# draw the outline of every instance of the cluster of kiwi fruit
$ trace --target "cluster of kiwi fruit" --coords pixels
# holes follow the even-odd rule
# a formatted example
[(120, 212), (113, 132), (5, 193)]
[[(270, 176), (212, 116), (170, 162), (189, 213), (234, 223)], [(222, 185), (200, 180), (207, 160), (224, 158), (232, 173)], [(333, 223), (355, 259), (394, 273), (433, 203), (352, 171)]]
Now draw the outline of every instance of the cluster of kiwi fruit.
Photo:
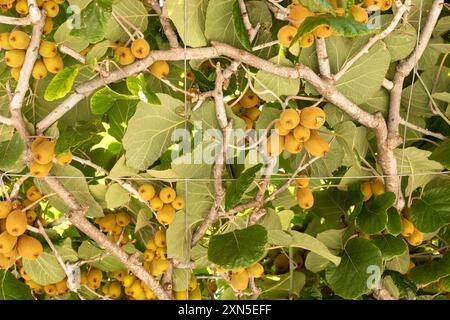
[[(56, 17), (60, 10), (59, 5), (65, 2), (65, 0), (38, 0), (36, 1), (38, 8), (43, 9), (46, 13), (46, 19), (44, 31), (44, 34), (48, 34), (52, 29), (53, 25), (52, 18)], [(7, 12), (11, 10), (15, 10), (19, 15), (24, 16), (28, 15), (29, 9), (27, 0), (0, 0), (0, 7), (3, 12)]]
[(115, 50), (115, 54), (119, 59), (118, 61), (120, 65), (128, 65), (133, 63), (137, 59), (144, 59), (149, 55), (150, 51), (150, 46), (148, 42), (143, 38), (140, 38), (133, 40), (130, 47), (122, 46), (124, 45), (119, 45)]
[(102, 231), (107, 233), (107, 237), (114, 242), (118, 242), (120, 239), (120, 244), (123, 245), (127, 244), (130, 240), (130, 236), (126, 228), (131, 221), (131, 216), (127, 212), (123, 210), (119, 210), (118, 212), (111, 212), (107, 213), (102, 217), (95, 219), (95, 223), (99, 225), (99, 226)]
[(70, 164), (72, 160), (72, 153), (69, 151), (61, 153), (55, 156), (55, 143), (53, 140), (43, 137), (38, 137), (34, 139), (31, 145), (31, 150), (33, 158), (33, 162), (29, 165), (30, 172), (34, 177), (41, 178), (47, 176), (51, 169), (53, 165), (53, 160), (54, 160), (61, 165), (65, 166)]
[[(280, 45), (284, 47), (290, 47), (293, 39), (297, 33), (298, 29), (308, 16), (309, 17), (323, 14), (310, 11), (309, 9), (302, 5), (301, 0), (293, 0), (291, 5), (289, 7), (288, 19), (290, 23), (279, 29), (277, 36)], [(360, 3), (354, 5), (349, 8), (349, 16), (359, 23), (367, 23), (369, 19), (367, 10), (374, 11), (378, 10), (385, 11), (389, 10), (392, 6), (393, 0), (365, 0)], [(325, 38), (335, 34), (334, 30), (327, 24), (318, 25), (312, 32), (305, 33), (299, 40), (299, 44), (301, 48), (309, 48), (314, 42), (316, 37), (321, 37)], [(346, 10), (338, 6), (337, 0), (328, 0), (334, 9), (337, 16), (342, 16), (346, 15)]]
[(28, 225), (32, 225), (36, 220), (38, 216), (35, 210), (36, 205), (35, 203), (41, 199), (43, 195), (34, 185), (26, 191), (26, 199), (22, 201), (4, 201), (0, 202), (0, 269), (8, 269), (22, 258), (28, 260), (33, 260), (37, 259), (43, 250), (42, 244), (32, 236), (25, 234), (27, 230)]
[(49, 297), (54, 297), (58, 296), (63, 295), (69, 292), (67, 284), (67, 278), (65, 278), (59, 282), (45, 285), (41, 285), (30, 279), (30, 277), (22, 272), (23, 268), (20, 268), (19, 272), (24, 281), (30, 288), (35, 294), (40, 295), (45, 293)]
[(259, 117), (261, 113), (259, 107), (261, 102), (259, 98), (256, 94), (251, 91), (246, 91), (242, 96), (240, 100), (231, 107), (233, 113), (237, 115), (245, 121), (246, 127), (247, 130), (252, 129), (254, 123)]
[(252, 265), (246, 268), (238, 268), (229, 270), (222, 268), (219, 266), (215, 266), (216, 270), (219, 274), (224, 274), (228, 276), (230, 280), (230, 284), (234, 290), (239, 291), (243, 291), (248, 288), (249, 282), (250, 277), (257, 278), (261, 278), (264, 274), (264, 266), (259, 262), (257, 262)]
[(329, 149), (329, 142), (324, 139), (316, 130), (324, 125), (326, 118), (325, 112), (320, 108), (315, 106), (311, 106), (301, 109), (286, 109), (281, 113), (279, 118), (275, 123), (275, 129), (267, 140), (267, 154), (273, 156), (278, 156), (285, 150), (292, 154), (298, 154), (304, 147), (308, 153), (315, 157), (325, 156)]
[(404, 217), (402, 217), (402, 229), (401, 234), (407, 241), (411, 246), (418, 246), (422, 244), (424, 240), (424, 236), (423, 233), (416, 228), (410, 219), (409, 208), (404, 209)]
[[(4, 58), (5, 64), (11, 68), (11, 77), (17, 81), (19, 80), (20, 72), (25, 60), (26, 49), (27, 49), (30, 43), (30, 37), (26, 32), (19, 30), (15, 30), (13, 31), (0, 34), (0, 48), (6, 50), (5, 56)], [(42, 40), (40, 44), (39, 51), (40, 58), (37, 59), (32, 70), (32, 77), (37, 80), (45, 79), (49, 72), (55, 74), (61, 71), (64, 67), (63, 61), (57, 50), (56, 44), (50, 41)]]
[(169, 187), (165, 187), (161, 188), (157, 196), (155, 188), (152, 184), (146, 183), (138, 187), (138, 192), (144, 200), (149, 202), (151, 209), (156, 212), (156, 218), (160, 224), (165, 225), (169, 225), (173, 220), (175, 216), (175, 212), (184, 208), (184, 199), (182, 196), (178, 196), (173, 188)]

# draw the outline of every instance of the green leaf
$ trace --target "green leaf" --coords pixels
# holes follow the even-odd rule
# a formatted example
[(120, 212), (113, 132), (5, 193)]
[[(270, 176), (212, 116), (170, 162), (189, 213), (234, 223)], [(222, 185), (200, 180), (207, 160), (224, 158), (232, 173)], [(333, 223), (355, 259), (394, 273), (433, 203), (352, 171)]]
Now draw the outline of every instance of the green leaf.
[(396, 236), (401, 233), (402, 227), (402, 223), (401, 216), (395, 208), (392, 207), (388, 209), (387, 213), (388, 217), (388, 221), (386, 227), (387, 231), (391, 234), (395, 236)]
[[(167, 5), (167, 12), (169, 17), (175, 25), (179, 35), (185, 44), (190, 47), (199, 47), (206, 46), (207, 42), (204, 34), (206, 14), (206, 9), (209, 1), (204, 0), (191, 0), (187, 1), (187, 6), (184, 0), (166, 0), (164, 5)], [(185, 30), (185, 26), (188, 26), (188, 30)], [(186, 13), (184, 9), (186, 7)]]
[(426, 150), (422, 150), (415, 147), (410, 147), (403, 150), (398, 149), (394, 151), (397, 162), (397, 169), (400, 174), (406, 175), (410, 175), (408, 178), (408, 182), (405, 193), (408, 194), (419, 188), (423, 188), (434, 177), (429, 172), (438, 172), (444, 169), (440, 163), (429, 159), (431, 152)]
[(440, 18), (433, 30), (433, 35), (435, 36), (439, 36), (445, 33), (447, 33), (450, 28), (450, 16), (447, 16)]
[(305, 249), (315, 253), (331, 261), (336, 265), (340, 264), (341, 259), (331, 253), (327, 247), (319, 240), (305, 233), (302, 233), (295, 231), (269, 230), (268, 235), (268, 243), (279, 246), (286, 247), (296, 247)]
[(256, 176), (256, 174), (261, 168), (263, 164), (258, 164), (248, 169), (241, 173), (239, 177), (231, 183), (226, 192), (225, 199), (225, 210), (229, 210), (239, 203), (240, 200), (244, 194), (253, 182)]
[[(145, 32), (148, 26), (149, 14), (147, 9), (144, 5), (142, 1), (136, 0), (123, 0), (119, 1), (115, 1), (112, 6), (112, 10), (124, 18), (135, 27), (142, 32)], [(104, 30), (106, 38), (112, 41), (119, 40), (125, 42), (130, 38), (117, 21), (112, 16), (107, 22)]]
[[(259, 97), (267, 102), (271, 102), (278, 101), (276, 97), (295, 95), (299, 92), (300, 86), (300, 79), (291, 79), (280, 76), (261, 70), (259, 70), (256, 74), (254, 82), (254, 86), (256, 91), (262, 91), (269, 90), (274, 93), (268, 93), (260, 94)], [(269, 60), (277, 64), (287, 66), (293, 66), (292, 62), (285, 58), (280, 56), (276, 56)]]
[(278, 119), (281, 113), (281, 110), (279, 109), (265, 106), (262, 110), (260, 115), (256, 122), (255, 123), (255, 130), (263, 130), (267, 128), (267, 127), (273, 120)]
[(20, 163), (22, 155), (26, 147), (25, 143), (18, 133), (16, 132), (9, 141), (5, 141), (0, 143), (0, 169), (4, 171), (8, 171), (16, 167), (18, 163)]
[(67, 23), (62, 23), (58, 28), (54, 34), (54, 39), (56, 43), (65, 45), (76, 51), (80, 51), (88, 47), (89, 43), (89, 41), (83, 37), (75, 36), (76, 35), (71, 35), (71, 28), (70, 30)]
[(229, 269), (244, 268), (250, 266), (261, 259), (265, 253), (265, 246), (267, 242), (267, 232), (265, 228), (259, 225), (254, 225), (247, 228), (219, 235), (212, 236), (209, 243), (208, 254), (208, 259), (212, 262), (224, 268)]
[(409, 24), (402, 24), (399, 28), (395, 30), (387, 37), (383, 41), (387, 46), (389, 50), (391, 57), (391, 62), (398, 61), (407, 57), (414, 49), (416, 45), (417, 32), (414, 27)]
[(117, 178), (133, 176), (137, 176), (138, 174), (138, 170), (136, 170), (127, 166), (125, 156), (121, 156), (117, 161), (112, 168), (109, 173), (109, 177), (113, 178)]
[(312, 31), (319, 26), (325, 24), (330, 26), (338, 35), (346, 37), (354, 37), (366, 35), (370, 34), (375, 32), (376, 30), (369, 25), (360, 23), (355, 21), (354, 19), (341, 16), (334, 16), (330, 14), (323, 15), (319, 15), (312, 17), (307, 17), (303, 22), (298, 29), (297, 33), (294, 37), (291, 43), (295, 43), (299, 39), (305, 34)]
[(310, 10), (310, 11), (315, 12), (325, 13), (334, 12), (333, 6), (331, 4), (328, 0), (301, 0), (301, 4)]
[(142, 101), (150, 104), (157, 105), (161, 104), (161, 102), (156, 94), (148, 88), (148, 84), (143, 74), (139, 74), (141, 75), (127, 77), (126, 82), (128, 90), (135, 96), (137, 97)]
[(304, 287), (306, 283), (306, 276), (303, 272), (294, 271), (293, 274), (289, 273), (277, 276), (274, 280), (268, 277), (264, 277), (258, 285), (260, 286), (262, 290), (261, 299), (286, 299), (293, 296), (295, 297), (299, 297), (301, 292)]
[(136, 100), (136, 97), (126, 95), (118, 93), (114, 91), (107, 86), (103, 88), (98, 90), (91, 96), (90, 105), (92, 113), (99, 115), (106, 113), (110, 108), (112, 108), (117, 101), (126, 100)]
[(76, 251), (72, 248), (72, 241), (70, 238), (66, 238), (62, 243), (56, 244), (55, 245), (56, 250), (58, 251), (63, 261), (75, 262), (78, 260), (78, 256)]
[(42, 252), (38, 258), (34, 260), (23, 260), (23, 265), (24, 269), (27, 274), (32, 280), (38, 284), (43, 285), (53, 284), (58, 282), (64, 279), (66, 275), (64, 271), (58, 262), (54, 255), (46, 252)]
[(450, 156), (449, 158), (450, 150), (450, 140), (440, 143), (439, 145), (428, 158), (428, 159), (439, 162), (440, 163), (448, 169), (450, 169)]
[(246, 50), (251, 51), (251, 45), (248, 33), (245, 27), (241, 13), (238, 0), (235, 0), (232, 7), (232, 18), (235, 33), (241, 44)]
[(6, 270), (0, 270), (0, 300), (34, 300), (33, 296), (29, 286), (15, 278), (12, 273)]
[(372, 239), (372, 242), (381, 250), (382, 256), (384, 260), (389, 260), (394, 258), (403, 254), (408, 250), (408, 246), (402, 237), (395, 237), (391, 235), (380, 235)]
[(111, 44), (109, 40), (105, 40), (103, 41), (95, 44), (89, 51), (86, 56), (86, 62), (90, 64), (91, 64), (99, 60), (104, 57), (108, 50), (111, 45)]
[(136, 221), (135, 228), (134, 232), (136, 233), (141, 229), (145, 227), (150, 225), (150, 220), (152, 217), (152, 213), (148, 210), (140, 209), (137, 215)]
[(410, 273), (411, 280), (415, 282), (416, 284), (427, 285), (440, 279), (450, 275), (450, 255), (444, 255), (442, 259), (438, 260), (430, 260), (427, 262), (413, 268)]
[(383, 230), (386, 226), (388, 220), (387, 211), (393, 204), (395, 201), (395, 194), (391, 192), (386, 192), (378, 196), (375, 196), (365, 203), (363, 209), (356, 218), (356, 224), (361, 231), (367, 234), (375, 234)]
[[(59, 179), (60, 183), (63, 184), (66, 189), (81, 203), (88, 206), (87, 216), (94, 217), (99, 217), (103, 216), (103, 211), (100, 205), (95, 200), (90, 193), (85, 177), (81, 171), (71, 166), (61, 166), (57, 164), (53, 164), (51, 172), (53, 175), (61, 177), (70, 177), (65, 179), (63, 178)], [(63, 213), (67, 213), (70, 211), (65, 201), (57, 196), (52, 196), (48, 198), (49, 203)], [(35, 179), (35, 185), (45, 194), (49, 194), (53, 193), (52, 189), (44, 182), (39, 179)]]
[(334, 126), (335, 131), (338, 141), (346, 151), (342, 164), (346, 166), (350, 166), (354, 164), (359, 164), (361, 158), (365, 158), (368, 149), (367, 130), (365, 127), (361, 126), (357, 127), (353, 121), (347, 121), (338, 124)]
[(111, 19), (111, 6), (100, 5), (100, 3), (96, 1), (92, 2), (82, 10), (80, 18), (81, 24), (80, 28), (74, 29), (72, 30), (71, 34), (85, 39), (91, 43), (96, 43), (104, 39), (106, 30), (106, 25), (109, 19)]
[(65, 97), (71, 90), (76, 77), (77, 77), (79, 70), (82, 65), (76, 64), (62, 70), (53, 77), (47, 88), (45, 92), (44, 98), (48, 101), (53, 101)]
[[(124, 266), (118, 259), (109, 255), (96, 262), (91, 263), (92, 266), (106, 272), (112, 272), (116, 271), (123, 270)], [(95, 246), (89, 241), (83, 241), (78, 249), (78, 256), (82, 259), (93, 259), (98, 258), (105, 251)]]
[(408, 272), (410, 264), (410, 259), (409, 252), (407, 249), (402, 255), (394, 257), (393, 259), (386, 262), (386, 269), (396, 271), (402, 274), (406, 274)]
[[(176, 112), (184, 111), (184, 103), (165, 94), (158, 94), (158, 97), (161, 101), (161, 105), (154, 105), (141, 102), (138, 105), (135, 114), (130, 120), (123, 141), (123, 146), (126, 152), (127, 165), (135, 169), (145, 170), (158, 159), (171, 143), (170, 139), (173, 131), (178, 128), (182, 128), (186, 120)], [(151, 127), (148, 123), (152, 123)]]
[(446, 186), (447, 187), (442, 187), (427, 189), (421, 199), (416, 200), (411, 207), (411, 218), (416, 228), (423, 232), (427, 233), (436, 231), (440, 228), (450, 223), (450, 187)]
[(119, 207), (125, 204), (130, 200), (130, 196), (129, 192), (120, 185), (116, 183), (114, 183), (108, 187), (108, 189), (106, 193), (105, 198), (108, 208), (114, 208)]
[[(336, 294), (346, 299), (356, 299), (362, 295), (370, 292), (370, 277), (373, 276), (373, 270), (378, 269), (381, 276), (382, 264), (382, 256), (380, 250), (373, 244), (369, 240), (361, 238), (352, 238), (346, 244), (343, 252), (341, 264), (334, 269), (329, 270), (326, 274), (326, 278), (330, 286)], [(373, 279), (374, 283), (381, 279)]]
[(432, 95), (433, 97), (434, 98), (445, 102), (450, 103), (450, 93), (448, 92), (437, 92)]

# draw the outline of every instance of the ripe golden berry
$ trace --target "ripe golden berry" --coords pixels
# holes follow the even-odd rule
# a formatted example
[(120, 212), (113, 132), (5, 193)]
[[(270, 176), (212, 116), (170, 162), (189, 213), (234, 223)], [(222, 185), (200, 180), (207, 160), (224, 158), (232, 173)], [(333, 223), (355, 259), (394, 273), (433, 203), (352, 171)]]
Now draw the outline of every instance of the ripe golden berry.
[(18, 251), (19, 255), (23, 257), (24, 259), (33, 260), (38, 258), (42, 252), (43, 250), (42, 244), (36, 239), (30, 236), (24, 234), (19, 237), (18, 242)]
[(245, 124), (246, 130), (249, 130), (253, 128), (253, 121), (249, 118), (245, 116), (241, 116), (241, 119), (244, 120)]
[(72, 160), (73, 156), (71, 152), (70, 151), (66, 151), (68, 152), (61, 153), (56, 156), (57, 163), (63, 166), (66, 166), (70, 164)]
[(25, 51), (23, 50), (14, 49), (9, 51), (5, 52), (4, 60), (7, 66), (8, 66), (12, 68), (19, 68), (23, 65), (25, 57)]
[(364, 197), (364, 201), (368, 201), (372, 196), (373, 192), (372, 193), (371, 183), (367, 181), (361, 184), (361, 191)]
[(266, 142), (266, 151), (269, 156), (278, 156), (283, 152), (285, 145), (285, 138), (284, 136), (280, 136), (276, 133), (272, 133), (269, 137)]
[(157, 221), (164, 225), (169, 225), (173, 220), (175, 216), (175, 210), (170, 204), (166, 204), (158, 211), (157, 216)]
[(179, 196), (177, 196), (171, 204), (174, 208), (176, 210), (180, 210), (184, 208), (185, 203), (183, 197)]
[(44, 165), (42, 164), (47, 164), (51, 162), (54, 156), (55, 142), (48, 140), (44, 140), (34, 145), (32, 151), (33, 159), (38, 163)]
[(264, 273), (264, 269), (262, 265), (258, 262), (256, 262), (256, 263), (246, 269), (249, 275), (255, 278), (257, 278), (261, 277)]
[(367, 23), (368, 21), (368, 14), (365, 9), (358, 5), (353, 5), (350, 9), (350, 11), (355, 21), (362, 23)]
[(285, 129), (281, 124), (280, 119), (276, 120), (274, 127), (275, 127), (275, 131), (278, 135), (283, 136), (287, 136), (290, 132), (290, 130), (289, 129)]
[(157, 211), (161, 209), (164, 205), (163, 201), (157, 196), (154, 196), (150, 201), (150, 206), (152, 210)]
[(170, 69), (169, 65), (166, 61), (162, 60), (157, 60), (159, 61), (155, 61), (148, 69), (151, 74), (157, 78), (161, 79), (166, 77), (169, 73)]
[(328, 152), (329, 148), (329, 144), (320, 134), (315, 131), (312, 131), (311, 134), (310, 138), (306, 141), (305, 141), (303, 145), (308, 152), (309, 153), (313, 156), (316, 157), (323, 156)]
[(311, 47), (314, 43), (315, 39), (313, 33), (309, 32), (305, 34), (300, 38), (300, 47), (303, 48), (307, 48)]
[(160, 190), (159, 197), (165, 205), (166, 204), (171, 203), (176, 197), (176, 193), (174, 189), (170, 187), (165, 187)]
[(41, 59), (37, 59), (39, 60), (36, 60), (35, 64), (32, 70), (32, 75), (34, 79), (39, 80), (43, 79), (47, 76), (48, 72), (45, 65)]
[(277, 34), (277, 37), (279, 42), (282, 47), (289, 47), (297, 32), (297, 28), (291, 25), (287, 25), (280, 28)]
[(121, 227), (126, 227), (131, 221), (131, 217), (127, 212), (121, 211), (116, 216), (116, 224)]
[(43, 195), (38, 189), (38, 188), (34, 185), (27, 189), (26, 194), (27, 199), (33, 202), (39, 200)]
[(146, 40), (144, 39), (137, 39), (132, 42), (131, 47), (131, 51), (135, 58), (142, 59), (148, 56), (150, 52), (150, 46)]
[(301, 125), (299, 125), (294, 129), (293, 134), (294, 136), (298, 141), (303, 142), (307, 141), (309, 138), (311, 133), (310, 129), (306, 128)]
[(258, 107), (260, 103), (260, 99), (259, 98), (256, 94), (251, 91), (247, 91), (242, 97), (239, 101), (240, 105), (245, 109)]
[(17, 237), (10, 234), (6, 231), (5, 231), (0, 234), (0, 254), (5, 254), (12, 251), (17, 241)]
[(329, 25), (323, 24), (313, 30), (313, 32), (314, 36), (318, 37), (322, 37), (324, 38), (328, 37), (332, 35), (333, 31)]
[(306, 174), (299, 174), (296, 179), (296, 186), (299, 188), (307, 188), (309, 184), (309, 179)]
[(43, 58), (43, 61), (48, 71), (49, 72), (55, 74), (61, 71), (64, 67), (64, 63), (60, 55), (58, 54), (56, 54), (56, 55), (50, 58)]
[(406, 239), (410, 245), (415, 246), (421, 245), (424, 240), (424, 238), (423, 233), (418, 230), (419, 229), (414, 228), (414, 231), (412, 235), (406, 238)]
[(381, 8), (380, 6), (381, 11), (385, 11), (389, 10), (392, 6), (393, 2), (393, 0), (381, 0)]
[(254, 108), (249, 108), (244, 111), (244, 115), (252, 121), (256, 121), (259, 117), (261, 113), (261, 112), (258, 107), (257, 109), (256, 107)]
[(307, 188), (298, 188), (297, 191), (296, 195), (298, 202), (299, 206), (304, 209), (308, 209), (312, 207), (314, 204), (314, 198), (312, 192)]
[(154, 234), (153, 238), (154, 242), (157, 247), (166, 247), (167, 243), (166, 242), (166, 234), (164, 231), (160, 230), (159, 230)]
[(312, 107), (307, 107), (301, 110), (300, 117), (300, 124), (304, 127), (310, 129), (317, 129), (323, 126), (326, 120), (326, 116), (324, 111), (320, 108), (319, 107), (311, 106)]
[(8, 216), (11, 211), (13, 207), (12, 202), (8, 201), (1, 201), (0, 204), (0, 219), (4, 219)]
[(57, 53), (57, 48), (55, 43), (50, 41), (42, 40), (39, 49), (39, 54), (43, 57), (47, 58), (51, 58), (55, 56)]
[(307, 17), (314, 16), (314, 13), (309, 10), (305, 7), (300, 4), (294, 4), (289, 7), (289, 11), (288, 18), (292, 25), (293, 25), (298, 28), (300, 25)]
[(14, 48), (10, 45), (9, 40), (10, 33), (1, 33), (0, 36), (0, 48), (6, 50), (11, 50)]
[(120, 47), (115, 50), (115, 54), (119, 57), (119, 64), (124, 65), (128, 65), (134, 62), (135, 61), (135, 57), (132, 52), (130, 48), (126, 47)]
[(57, 16), (59, 12), (59, 6), (55, 2), (50, 0), (51, 1), (47, 1), (43, 4), (43, 8), (46, 12), (47, 14), (47, 17), (52, 18)]
[(10, 235), (15, 236), (17, 237), (21, 235), (26, 231), (27, 225), (27, 221), (26, 214), (19, 209), (15, 209), (17, 210), (14, 210), (7, 216), (6, 221), (6, 230)]
[(15, 8), (18, 13), (25, 16), (26, 14), (27, 16), (29, 11), (28, 8), (28, 4), (27, 0), (17, 0)]
[(300, 121), (300, 117), (298, 112), (296, 110), (292, 109), (287, 109), (280, 114), (280, 124), (284, 129), (289, 130), (293, 129), (298, 125)]
[(51, 18), (47, 17), (46, 17), (44, 26), (43, 31), (43, 35), (47, 35), (52, 31), (53, 27), (53, 22)]
[(379, 179), (376, 179), (371, 181), (371, 187), (373, 194), (377, 196), (383, 194), (385, 191), (385, 187), (383, 182)]
[(22, 31), (17, 30), (12, 32), (11, 32), (9, 36), (9, 43), (13, 49), (23, 49), (23, 50), (28, 48), (30, 41), (30, 36), (26, 33)]
[(301, 142), (294, 137), (293, 133), (289, 133), (286, 137), (285, 135), (285, 149), (292, 154), (296, 154), (300, 152), (303, 146), (302, 142)]
[(405, 238), (408, 237), (412, 236), (415, 230), (415, 228), (412, 222), (404, 218), (402, 218), (402, 229), (401, 233)]
[(144, 200), (149, 201), (155, 196), (155, 190), (152, 184), (144, 184), (139, 187), (138, 191), (140, 195)]
[(50, 171), (52, 167), (52, 162), (50, 162), (46, 164), (40, 164), (36, 162), (33, 162), (30, 166), (30, 172), (34, 177), (41, 178), (47, 176)]
[(247, 289), (249, 281), (248, 272), (244, 270), (240, 272), (232, 272), (231, 279), (230, 278), (231, 285), (235, 290), (242, 291), (246, 289)]

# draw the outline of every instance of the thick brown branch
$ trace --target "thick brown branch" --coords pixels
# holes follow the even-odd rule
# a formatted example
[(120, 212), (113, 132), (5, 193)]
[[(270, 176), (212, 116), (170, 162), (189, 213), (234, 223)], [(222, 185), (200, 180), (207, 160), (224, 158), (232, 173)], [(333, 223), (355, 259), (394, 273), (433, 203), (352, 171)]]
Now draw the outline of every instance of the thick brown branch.
[(175, 48), (179, 48), (180, 46), (178, 42), (177, 34), (175, 32), (172, 27), (171, 22), (167, 15), (167, 9), (165, 5), (161, 8), (158, 0), (146, 0), (147, 4), (150, 5), (153, 10), (159, 17), (160, 22), (164, 32), (169, 42), (170, 48), (175, 49)]
[(328, 79), (331, 78), (331, 72), (329, 60), (327, 52), (326, 43), (326, 42), (325, 38), (321, 38), (321, 37), (316, 39), (316, 50), (319, 67), (321, 76)]

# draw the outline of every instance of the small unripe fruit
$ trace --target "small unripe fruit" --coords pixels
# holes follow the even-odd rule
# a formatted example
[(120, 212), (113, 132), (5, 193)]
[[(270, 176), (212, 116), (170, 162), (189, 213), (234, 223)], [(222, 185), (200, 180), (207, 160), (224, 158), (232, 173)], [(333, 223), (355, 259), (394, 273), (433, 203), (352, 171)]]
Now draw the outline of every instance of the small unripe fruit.
[(47, 13), (47, 17), (52, 18), (57, 16), (59, 12), (59, 6), (55, 2), (50, 0), (51, 1), (47, 1), (43, 4), (43, 8)]
[(17, 237), (21, 235), (26, 231), (27, 225), (27, 221), (26, 214), (20, 210), (16, 209), (11, 212), (6, 219), (6, 231), (11, 235)]
[(385, 192), (385, 188), (384, 184), (380, 179), (376, 179), (376, 180), (371, 181), (371, 187), (373, 194), (377, 196), (382, 194)]
[(46, 77), (48, 73), (48, 72), (45, 65), (41, 59), (38, 59), (35, 63), (35, 64), (32, 70), (32, 75), (34, 79), (39, 80), (40, 80)]
[(317, 129), (323, 126), (326, 120), (326, 116), (324, 111), (321, 108), (312, 106), (311, 107), (307, 107), (301, 110), (300, 117), (300, 124), (304, 127), (310, 129)]
[(304, 174), (299, 174), (295, 181), (298, 188), (307, 188), (309, 184), (309, 178)]
[(166, 204), (158, 211), (157, 218), (158, 222), (159, 222), (164, 225), (166, 225), (170, 224), (173, 220), (175, 216), (175, 209), (169, 204), (170, 205)]
[(23, 257), (24, 259), (33, 260), (38, 258), (42, 252), (43, 250), (42, 244), (36, 239), (30, 236), (26, 235), (21, 235), (18, 240), (18, 247), (17, 245), (19, 255)]
[(308, 209), (312, 207), (314, 204), (314, 198), (312, 192), (307, 188), (298, 188), (297, 191), (296, 195), (298, 202), (299, 206), (304, 209)]
[(47, 176), (50, 171), (52, 167), (52, 162), (50, 162), (46, 164), (40, 164), (36, 162), (33, 162), (30, 166), (30, 172), (34, 177), (41, 178)]
[(302, 142), (298, 141), (294, 136), (292, 132), (285, 137), (285, 149), (292, 154), (296, 154), (300, 152), (303, 146)]
[(373, 192), (372, 193), (371, 183), (367, 181), (361, 184), (361, 191), (364, 197), (364, 201), (368, 201), (372, 196)]
[(242, 97), (239, 101), (240, 105), (245, 109), (258, 107), (260, 103), (260, 100), (258, 96), (254, 93), (250, 91), (247, 91)]
[(115, 50), (115, 54), (119, 57), (119, 64), (124, 65), (128, 65), (134, 62), (135, 61), (135, 57), (132, 53), (131, 49), (126, 47), (120, 47)]
[(48, 58), (43, 57), (43, 61), (48, 71), (49, 72), (55, 74), (63, 70), (64, 66), (63, 60), (59, 54), (57, 54), (54, 57)]
[(157, 78), (162, 79), (160, 78), (165, 78), (169, 73), (170, 69), (169, 65), (166, 61), (162, 60), (157, 60), (159, 61), (155, 61), (148, 69), (151, 74)]
[(29, 45), (30, 41), (30, 38), (28, 34), (22, 31), (17, 30), (10, 33), (9, 39), (9, 43), (12, 47), (14, 49), (27, 49)]
[(150, 52), (150, 47), (148, 43), (145, 39), (137, 39), (132, 42), (131, 47), (131, 51), (135, 58), (142, 59), (146, 57), (147, 57)]
[(286, 47), (290, 47), (291, 43), (297, 32), (297, 28), (293, 26), (289, 25), (286, 25), (279, 29), (277, 36), (279, 42), (281, 46)]
[(249, 281), (248, 273), (245, 269), (244, 271), (238, 273), (234, 272), (232, 273), (231, 278), (231, 285), (235, 290), (242, 291), (246, 289), (247, 289)]
[(1, 201), (0, 204), (0, 219), (4, 219), (8, 216), (11, 211), (13, 207), (12, 202), (8, 201)]
[(39, 49), (39, 54), (43, 57), (47, 58), (51, 58), (55, 56), (57, 53), (57, 48), (55, 43), (50, 41), (42, 40)]
[(353, 5), (350, 9), (350, 11), (355, 21), (362, 23), (367, 23), (368, 21), (368, 13), (361, 7), (357, 5)]
[(308, 152), (309, 153), (313, 156), (315, 157), (324, 156), (329, 150), (329, 143), (318, 133), (312, 130), (310, 138), (306, 141), (305, 141), (303, 145)]
[(284, 129), (289, 130), (294, 129), (300, 122), (300, 116), (298, 112), (296, 110), (292, 109), (287, 109), (280, 114), (280, 124)]
[(259, 278), (260, 277), (264, 274), (264, 270), (263, 266), (259, 263), (258, 262), (247, 268), (247, 271), (249, 275), (255, 278)]
[(296, 139), (301, 142), (303, 142), (307, 141), (310, 137), (311, 132), (310, 129), (304, 127), (300, 125), (294, 129), (293, 134)]
[(0, 48), (6, 50), (11, 50), (14, 48), (10, 45), (9, 40), (10, 33), (1, 33), (0, 36)]
[(323, 24), (314, 29), (313, 32), (314, 36), (318, 37), (322, 37), (325, 38), (331, 36), (333, 32), (330, 26), (325, 24)]
[(176, 197), (176, 193), (175, 190), (169, 187), (165, 187), (160, 190), (159, 197), (163, 202), (163, 203), (167, 204), (173, 202), (173, 201)]
[(309, 32), (305, 34), (301, 37), (299, 44), (300, 43), (300, 48), (307, 48), (311, 47), (314, 43), (315, 39), (313, 33)]
[(59, 165), (66, 166), (70, 164), (72, 160), (73, 156), (71, 152), (70, 151), (56, 155), (56, 159)]
[(402, 229), (401, 233), (405, 238), (408, 237), (412, 236), (415, 230), (413, 223), (408, 220), (404, 218), (402, 218)]
[(25, 52), (26, 51), (22, 50), (13, 49), (13, 50), (8, 51), (5, 53), (4, 60), (7, 66), (11, 67), (12, 68), (19, 68), (23, 65), (25, 57)]
[(149, 201), (155, 196), (155, 190), (152, 184), (144, 184), (139, 187), (138, 191), (140, 195), (144, 200)]

